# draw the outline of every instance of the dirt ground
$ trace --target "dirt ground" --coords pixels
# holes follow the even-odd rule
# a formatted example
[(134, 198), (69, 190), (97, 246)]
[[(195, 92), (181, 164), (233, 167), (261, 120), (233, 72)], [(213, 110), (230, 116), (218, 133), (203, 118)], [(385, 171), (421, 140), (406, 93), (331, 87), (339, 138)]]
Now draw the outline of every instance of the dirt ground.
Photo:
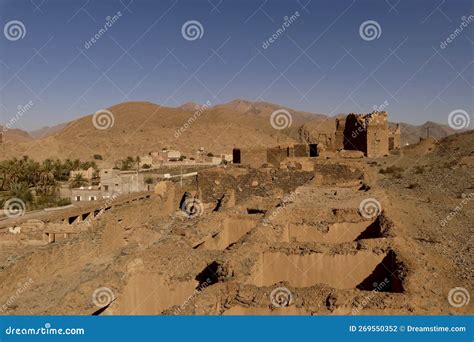
[(279, 169), (271, 167), (256, 170), (233, 166), (202, 171), (197, 179), (183, 185), (168, 183), (164, 195), (153, 195), (148, 199), (113, 208), (94, 220), (88, 228), (66, 239), (45, 245), (0, 244), (0, 314), (159, 315), (201, 314), (208, 315), (271, 315), (474, 314), (473, 305), (469, 298), (473, 290), (474, 166), (474, 133), (468, 132), (438, 141), (426, 140), (381, 159), (314, 159), (314, 171), (302, 171), (296, 167)]

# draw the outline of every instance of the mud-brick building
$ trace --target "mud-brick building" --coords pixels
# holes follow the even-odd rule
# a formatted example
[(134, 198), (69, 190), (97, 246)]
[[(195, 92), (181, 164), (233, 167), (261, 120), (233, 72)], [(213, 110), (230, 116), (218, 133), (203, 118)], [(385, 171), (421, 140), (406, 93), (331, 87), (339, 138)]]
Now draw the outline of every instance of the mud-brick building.
[(116, 193), (124, 194), (128, 194), (136, 192), (146, 191), (150, 191), (153, 189), (150, 185), (145, 183), (146, 173), (142, 172), (130, 171), (123, 171), (112, 169), (104, 169), (100, 171), (100, 182), (102, 194), (104, 198), (108, 198), (112, 197)]
[(389, 135), (387, 117), (387, 112), (373, 112), (368, 114), (350, 114), (344, 119), (336, 119), (336, 149), (341, 150), (355, 150), (362, 151), (368, 158), (376, 158), (388, 155), (389, 151)]
[(90, 201), (94, 201), (103, 199), (103, 195), (101, 190), (99, 187), (95, 186), (90, 186), (86, 188), (83, 188), (85, 187), (71, 189), (71, 202)]

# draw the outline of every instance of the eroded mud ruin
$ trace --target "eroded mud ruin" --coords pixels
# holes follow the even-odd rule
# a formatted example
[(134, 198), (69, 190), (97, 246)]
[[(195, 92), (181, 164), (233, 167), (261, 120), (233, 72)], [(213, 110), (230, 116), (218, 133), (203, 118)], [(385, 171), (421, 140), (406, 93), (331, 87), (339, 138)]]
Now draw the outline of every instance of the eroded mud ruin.
[[(333, 139), (323, 140), (345, 145), (337, 154), (323, 142), (312, 140), (305, 144), (256, 150), (234, 149), (234, 163), (202, 170), (185, 179), (161, 180), (152, 191), (117, 197), (112, 200), (81, 204), (59, 211), (47, 211), (0, 222), (0, 240), (4, 273), (0, 274), (0, 293), (15, 293), (17, 285), (30, 277), (33, 281), (26, 292), (5, 309), (12, 314), (28, 314), (221, 315), (267, 314), (271, 315), (448, 313), (450, 309), (444, 297), (421, 297), (420, 280), (432, 276), (430, 267), (418, 264), (412, 254), (413, 245), (400, 236), (406, 228), (384, 189), (378, 187), (373, 169), (374, 161), (363, 157), (383, 156), (398, 145), (399, 127), (391, 134), (388, 129), (386, 113), (374, 113), (366, 115), (350, 115), (344, 120), (338, 120)], [(97, 291), (105, 289), (110, 300), (103, 304), (91, 299)]]
[(336, 149), (353, 150), (362, 151), (368, 158), (376, 158), (388, 155), (389, 149), (389, 134), (387, 118), (388, 114), (385, 112), (373, 112), (369, 114), (350, 114), (344, 119), (336, 119)]

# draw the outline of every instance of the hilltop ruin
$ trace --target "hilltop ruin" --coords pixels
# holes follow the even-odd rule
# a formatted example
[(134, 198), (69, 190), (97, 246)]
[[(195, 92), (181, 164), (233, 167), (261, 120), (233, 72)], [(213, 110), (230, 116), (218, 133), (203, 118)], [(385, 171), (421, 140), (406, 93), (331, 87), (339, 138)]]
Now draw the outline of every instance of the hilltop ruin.
[[(374, 112), (367, 114), (350, 114), (344, 119), (336, 119), (336, 149), (353, 150), (362, 151), (366, 157), (373, 158), (382, 157), (388, 155), (389, 151), (389, 134), (387, 118), (388, 116), (387, 112)], [(398, 142), (400, 136), (398, 131)]]
[[(334, 120), (327, 120), (319, 123), (311, 129), (304, 132), (300, 131), (304, 143), (266, 148), (233, 148), (233, 163), (242, 164), (254, 167), (259, 167), (265, 164), (270, 164), (278, 167), (283, 161), (295, 158), (319, 157), (326, 158), (332, 157), (357, 158), (364, 156), (371, 158), (377, 158), (387, 156), (391, 150), (400, 149), (401, 142), (400, 135), (400, 127), (398, 123), (393, 130), (388, 127), (388, 112), (374, 112), (366, 114), (350, 114), (345, 118), (338, 118)], [(357, 151), (362, 153), (352, 152)]]

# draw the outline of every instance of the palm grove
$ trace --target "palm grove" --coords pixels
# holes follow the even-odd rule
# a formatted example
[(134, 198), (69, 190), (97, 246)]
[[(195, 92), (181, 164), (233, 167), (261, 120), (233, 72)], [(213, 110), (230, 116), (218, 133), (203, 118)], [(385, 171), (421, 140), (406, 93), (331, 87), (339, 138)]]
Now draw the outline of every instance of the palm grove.
[(68, 199), (61, 199), (59, 196), (59, 189), (61, 185), (68, 182), (71, 187), (78, 187), (87, 184), (87, 180), (85, 180), (81, 174), (77, 174), (71, 179), (69, 179), (70, 172), (76, 170), (85, 170), (92, 166), (97, 171), (97, 164), (94, 162), (67, 159), (63, 161), (56, 159), (47, 159), (41, 162), (35, 161), (27, 156), (20, 158), (14, 158), (7, 160), (0, 161), (0, 205), (3, 206), (4, 202), (11, 198), (17, 198), (23, 201), (29, 209), (38, 209), (50, 206), (59, 205), (64, 205), (70, 203)]

